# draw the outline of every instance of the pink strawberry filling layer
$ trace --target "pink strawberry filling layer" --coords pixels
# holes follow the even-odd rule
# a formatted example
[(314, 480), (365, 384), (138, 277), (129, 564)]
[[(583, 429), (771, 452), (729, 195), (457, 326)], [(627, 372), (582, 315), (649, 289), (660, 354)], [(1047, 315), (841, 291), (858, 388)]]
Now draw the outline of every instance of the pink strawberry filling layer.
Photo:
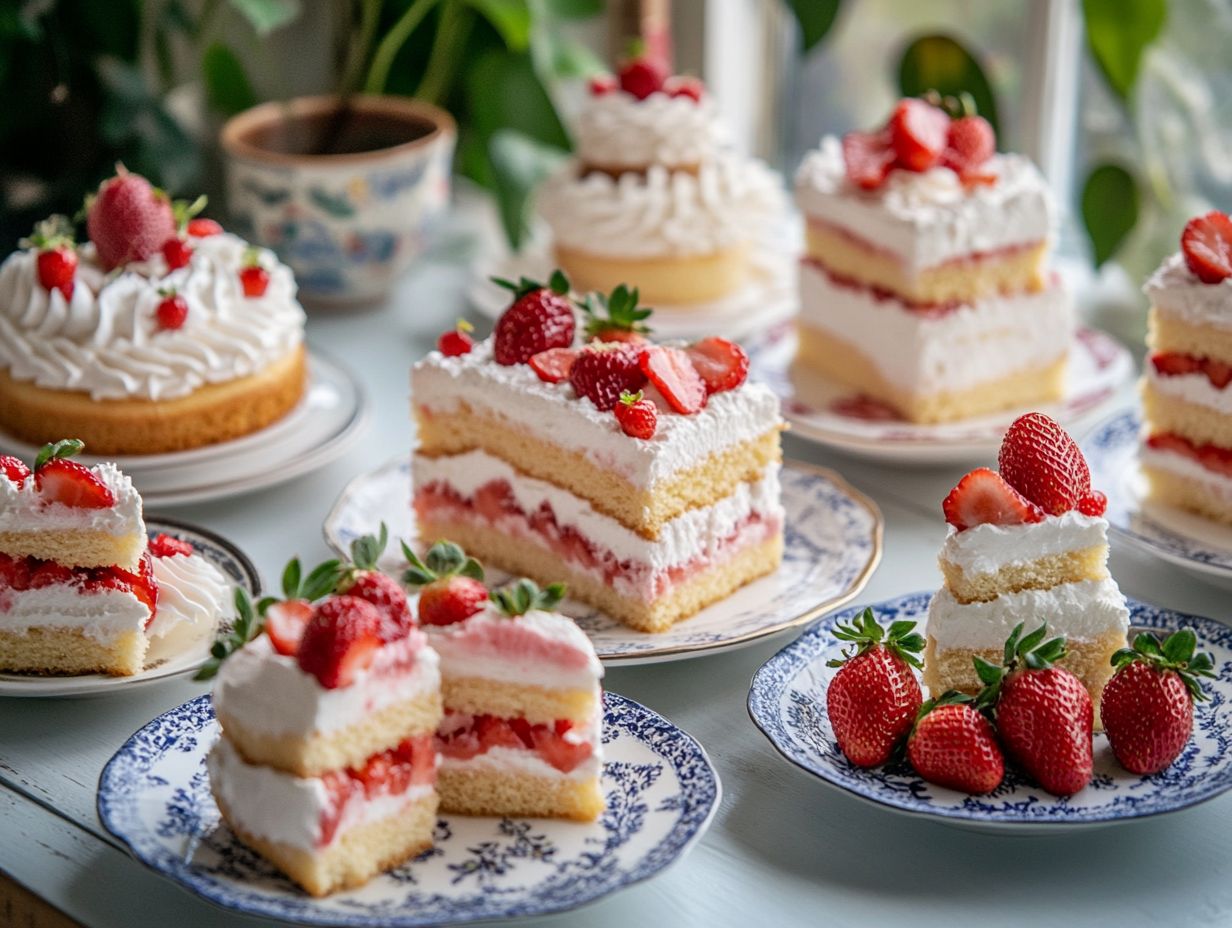
[(426, 522), (458, 521), (485, 528), (550, 550), (572, 569), (595, 577), (627, 598), (652, 603), (694, 577), (731, 559), (743, 550), (773, 538), (782, 530), (782, 513), (754, 510), (735, 523), (723, 537), (709, 539), (673, 562), (655, 564), (654, 550), (658, 542), (646, 540), (647, 560), (619, 557), (600, 541), (586, 535), (570, 524), (562, 524), (548, 500), (529, 513), (520, 506), (505, 481), (494, 481), (480, 487), (469, 497), (440, 480), (416, 488), (414, 504), (419, 519)]
[[(1039, 248), (1043, 244), (1042, 240), (1004, 246), (999, 248), (973, 252), (951, 258), (934, 267), (954, 267), (973, 266), (992, 261), (1006, 260), (1027, 251)], [(902, 256), (898, 253), (865, 239), (848, 228), (810, 216), (807, 220), (808, 225), (821, 232), (842, 237), (853, 245), (867, 252), (902, 263)]]

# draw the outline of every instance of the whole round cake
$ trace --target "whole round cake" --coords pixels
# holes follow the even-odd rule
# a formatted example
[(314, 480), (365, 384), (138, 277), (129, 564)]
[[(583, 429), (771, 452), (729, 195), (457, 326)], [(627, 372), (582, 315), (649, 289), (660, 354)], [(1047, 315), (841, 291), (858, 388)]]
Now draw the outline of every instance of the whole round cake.
[(173, 203), (141, 176), (121, 171), (87, 200), (88, 242), (76, 246), (71, 222), (57, 215), (43, 223), (0, 266), (0, 429), (35, 445), (65, 434), (77, 435), (97, 454), (152, 454), (193, 448), (240, 437), (270, 425), (298, 405), (305, 389), (304, 315), (291, 271), (268, 250), (253, 247), (212, 220), (192, 217), (203, 204)]

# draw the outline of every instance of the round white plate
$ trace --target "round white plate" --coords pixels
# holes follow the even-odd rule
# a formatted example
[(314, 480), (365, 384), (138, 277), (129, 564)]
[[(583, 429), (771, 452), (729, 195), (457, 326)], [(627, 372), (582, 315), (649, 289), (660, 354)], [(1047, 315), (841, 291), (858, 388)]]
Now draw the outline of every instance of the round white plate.
[[(229, 497), (278, 484), (324, 466), (343, 454), (359, 437), (369, 417), (369, 401), (354, 375), (337, 363), (313, 351), (308, 360), (309, 381), (303, 400), (286, 416), (266, 428), (234, 440), (180, 452), (152, 455), (136, 455), (107, 458), (83, 454), (77, 459), (86, 465), (109, 459), (133, 480), (147, 508), (185, 504)], [(0, 433), (0, 451), (32, 460), (38, 449)]]
[[(52, 697), (105, 695), (146, 685), (175, 676), (194, 672), (208, 659), (217, 629), (203, 629), (193, 637), (171, 637), (165, 640), (152, 642), (144, 671), (131, 676), (121, 677), (98, 674), (71, 676), (41, 676), (0, 673), (0, 697)], [(213, 532), (182, 522), (147, 516), (146, 525), (150, 536), (164, 533), (192, 544), (196, 552), (215, 565), (234, 586), (242, 586), (254, 601), (259, 597), (261, 586), (258, 571), (247, 556), (234, 544)], [(220, 624), (226, 627), (234, 617), (228, 615), (220, 617)]]
[[(767, 661), (754, 676), (748, 700), (749, 714), (776, 749), (788, 760), (827, 783), (887, 809), (927, 817), (963, 827), (1017, 834), (1040, 832), (1053, 834), (1076, 828), (1121, 823), (1179, 810), (1210, 799), (1232, 788), (1232, 629), (1209, 619), (1170, 611), (1130, 600), (1131, 632), (1150, 629), (1160, 635), (1186, 626), (1195, 630), (1199, 650), (1213, 652), (1219, 679), (1203, 681), (1213, 699), (1195, 704), (1194, 735), (1175, 763), (1160, 774), (1142, 777), (1121, 769), (1102, 733), (1095, 736), (1095, 775), (1090, 785), (1071, 797), (1057, 798), (1039, 788), (1010, 768), (1003, 784), (990, 795), (974, 796), (930, 784), (915, 774), (904, 760), (868, 770), (851, 764), (837, 747), (825, 708), (825, 690), (837, 670), (826, 666), (828, 660), (838, 658), (845, 644), (832, 635), (836, 623), (852, 620), (864, 606), (826, 617)], [(897, 620), (924, 622), (932, 593), (916, 593), (872, 606), (882, 625)]]
[(1081, 444), (1091, 471), (1092, 484), (1104, 490), (1109, 500), (1106, 516), (1114, 532), (1143, 549), (1183, 568), (1209, 582), (1232, 588), (1232, 528), (1196, 514), (1146, 500), (1146, 482), (1139, 470), (1141, 421), (1137, 410), (1126, 410), (1101, 423)]
[[(784, 561), (777, 572), (756, 581), (661, 633), (638, 632), (585, 605), (567, 600), (561, 607), (590, 637), (601, 660), (607, 664), (649, 663), (686, 658), (749, 644), (756, 640), (801, 625), (850, 600), (861, 590), (879, 562), (882, 546), (882, 519), (878, 506), (832, 471), (788, 460), (781, 473), (783, 506), (786, 512)], [(357, 536), (376, 532), (384, 520), (393, 539), (403, 538), (419, 550), (411, 500), (410, 463), (401, 457), (351, 481), (325, 520), (324, 535), (331, 547), (344, 554)], [(381, 566), (396, 574), (406, 567), (396, 544), (390, 543)], [(503, 583), (507, 575), (492, 569), (488, 582)]]
[[(798, 221), (785, 222), (773, 241), (751, 253), (752, 278), (745, 290), (721, 300), (687, 307), (653, 304), (654, 315), (647, 321), (657, 338), (692, 338), (717, 335), (739, 340), (796, 314), (799, 305), (797, 287)], [(556, 266), (544, 244), (533, 244), (518, 253), (489, 259), (478, 264), (468, 292), (469, 301), (484, 315), (495, 320), (509, 305), (508, 291), (490, 282), (492, 276), (515, 280), (522, 276), (546, 281)]]
[(130, 739), (105, 767), (98, 786), (99, 819), (146, 866), (211, 902), (238, 913), (299, 924), (377, 928), (416, 928), (541, 915), (573, 909), (653, 876), (680, 859), (703, 835), (717, 810), (721, 790), (717, 774), (698, 742), (659, 714), (610, 691), (604, 694), (603, 742), (605, 757), (602, 779), (607, 809), (596, 823), (579, 823), (554, 820), (443, 816), (437, 821), (434, 849), (356, 889), (313, 900), (240, 842), (222, 823), (209, 789), (205, 757), (219, 733), (209, 696), (201, 696), (153, 720)]
[(1078, 329), (1071, 357), (1066, 396), (1061, 403), (1003, 411), (953, 423), (922, 425), (905, 422), (884, 406), (807, 371), (793, 369), (796, 341), (794, 326), (786, 323), (775, 326), (765, 337), (745, 345), (751, 360), (751, 376), (769, 384), (781, 398), (784, 416), (791, 422), (793, 434), (859, 457), (912, 464), (962, 463), (995, 456), (1006, 429), (1017, 416), (1033, 408), (1051, 415), (1072, 431), (1078, 431), (1116, 399), (1116, 394), (1135, 375), (1131, 353), (1111, 336), (1093, 329)]

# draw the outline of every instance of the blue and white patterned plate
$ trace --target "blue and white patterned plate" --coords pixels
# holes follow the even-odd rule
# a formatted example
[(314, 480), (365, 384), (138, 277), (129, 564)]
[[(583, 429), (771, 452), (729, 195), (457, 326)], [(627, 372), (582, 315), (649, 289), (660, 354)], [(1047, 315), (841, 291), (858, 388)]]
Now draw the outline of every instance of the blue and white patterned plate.
[[(882, 545), (882, 518), (878, 506), (832, 471), (795, 461), (786, 461), (781, 474), (783, 506), (786, 512), (784, 561), (778, 571), (753, 583), (664, 632), (651, 634), (632, 630), (603, 613), (570, 600), (560, 610), (574, 618), (589, 635), (603, 663), (647, 663), (679, 659), (749, 644), (760, 638), (797, 627), (851, 600), (864, 586), (880, 560)], [(410, 462), (404, 457), (391, 460), (377, 470), (357, 477), (345, 488), (323, 524), (327, 544), (343, 554), (357, 536), (375, 532), (384, 520), (393, 538), (405, 538), (416, 547), (416, 528), (411, 506)], [(396, 573), (406, 566), (396, 544), (389, 544), (381, 566)], [(502, 583), (507, 575), (491, 570), (489, 578)]]
[(142, 863), (213, 903), (244, 914), (305, 924), (407, 928), (549, 914), (574, 908), (653, 876), (683, 856), (703, 835), (719, 805), (720, 785), (716, 771), (696, 740), (653, 711), (623, 697), (606, 692), (603, 738), (605, 755), (603, 784), (608, 810), (593, 824), (536, 819), (445, 817), (437, 821), (436, 847), (412, 862), (377, 877), (362, 888), (317, 900), (306, 895), (240, 842), (221, 821), (209, 789), (204, 759), (219, 733), (209, 696), (198, 697), (156, 718), (130, 738), (105, 767), (99, 781), (98, 812), (103, 825), (126, 844)]
[(1232, 587), (1232, 528), (1194, 514), (1145, 500), (1146, 482), (1139, 470), (1141, 419), (1137, 409), (1124, 411), (1098, 425), (1081, 444), (1091, 471), (1092, 484), (1105, 492), (1109, 501), (1106, 516), (1114, 532), (1150, 552), (1219, 585)]
[[(105, 695), (131, 689), (195, 671), (206, 661), (217, 630), (203, 628), (191, 637), (168, 636), (165, 640), (152, 642), (143, 671), (131, 676), (119, 677), (102, 674), (88, 674), (73, 676), (41, 676), (0, 673), (0, 697), (49, 697)], [(191, 543), (199, 554), (218, 568), (233, 586), (242, 586), (254, 601), (260, 596), (261, 586), (258, 571), (247, 556), (233, 543), (212, 531), (175, 520), (146, 516), (146, 527), (150, 536), (164, 533)], [(226, 626), (234, 617), (229, 613), (217, 618)]]
[[(767, 661), (754, 676), (748, 700), (749, 715), (784, 757), (819, 778), (856, 796), (893, 810), (920, 815), (967, 827), (1018, 833), (1037, 831), (1052, 833), (1082, 826), (1106, 825), (1178, 810), (1213, 798), (1232, 787), (1232, 629), (1209, 619), (1183, 614), (1130, 600), (1132, 628), (1168, 632), (1186, 625), (1196, 632), (1199, 650), (1213, 652), (1219, 680), (1205, 681), (1212, 700), (1196, 704), (1194, 736), (1174, 765), (1157, 775), (1142, 777), (1128, 773), (1118, 765), (1103, 734), (1095, 735), (1095, 778), (1084, 790), (1068, 798), (1053, 797), (1010, 769), (1003, 784), (991, 795), (973, 796), (929, 784), (916, 775), (905, 762), (874, 769), (861, 769), (848, 762), (836, 745), (825, 708), (825, 690), (836, 671), (825, 663), (839, 656), (843, 645), (832, 635), (835, 624), (852, 619), (863, 607), (828, 616)], [(931, 593), (915, 593), (872, 606), (881, 623), (903, 619), (924, 622)]]

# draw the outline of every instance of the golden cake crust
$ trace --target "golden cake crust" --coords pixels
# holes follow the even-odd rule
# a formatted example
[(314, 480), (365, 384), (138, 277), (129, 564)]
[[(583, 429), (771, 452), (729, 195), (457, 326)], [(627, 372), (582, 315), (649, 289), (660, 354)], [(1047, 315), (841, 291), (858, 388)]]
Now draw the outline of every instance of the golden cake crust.
[(44, 675), (76, 675), (100, 673), (116, 676), (130, 676), (142, 671), (149, 640), (142, 631), (125, 632), (107, 644), (91, 638), (78, 629), (50, 627), (36, 628), (20, 634), (12, 631), (0, 631), (0, 671)]
[(447, 710), (477, 715), (492, 713), (493, 707), (500, 706), (500, 716), (507, 718), (524, 717), (529, 723), (551, 725), (557, 720), (566, 719), (580, 726), (586, 725), (600, 710), (597, 688), (573, 690), (567, 689), (553, 689), (531, 683), (518, 684), (487, 678), (446, 676), (442, 681), (443, 702)]
[(745, 285), (749, 277), (749, 259), (747, 246), (735, 246), (704, 254), (646, 258), (618, 258), (556, 244), (553, 249), (556, 262), (565, 272), (578, 291), (596, 290), (606, 293), (623, 283), (637, 287), (642, 301), (646, 305), (661, 304), (686, 309), (692, 304), (705, 304), (737, 292)]
[(1004, 594), (1010, 594), (1033, 589), (1049, 589), (1063, 583), (1104, 580), (1109, 576), (1106, 564), (1109, 549), (1105, 543), (1085, 549), (1062, 552), (1037, 559), (1028, 563), (1007, 565), (994, 573), (978, 574), (967, 574), (960, 566), (941, 557), (939, 563), (949, 590), (959, 604), (990, 601)]

